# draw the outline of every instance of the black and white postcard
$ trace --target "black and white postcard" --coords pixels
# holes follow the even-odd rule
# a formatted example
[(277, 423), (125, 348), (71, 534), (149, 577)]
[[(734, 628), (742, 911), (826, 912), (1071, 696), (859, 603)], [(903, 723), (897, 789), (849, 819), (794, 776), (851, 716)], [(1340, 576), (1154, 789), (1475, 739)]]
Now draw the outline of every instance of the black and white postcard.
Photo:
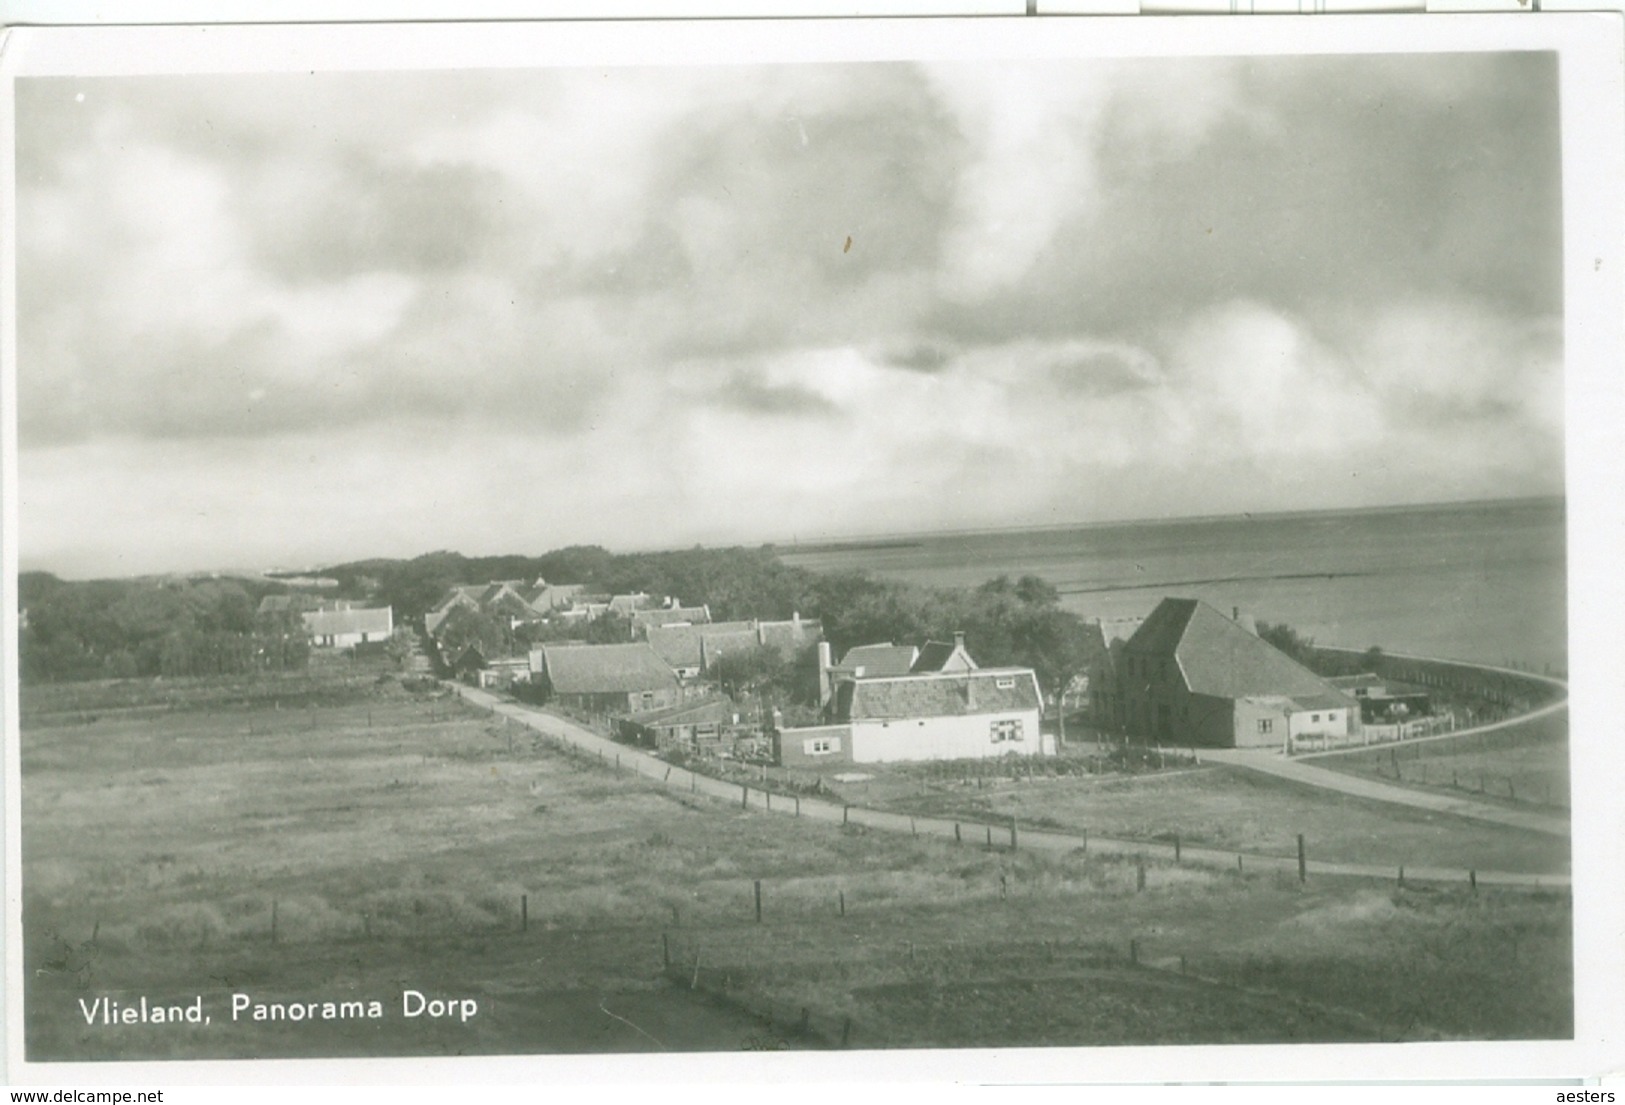
[(890, 1078), (1071, 1082), (1595, 1077), (1621, 1064), (1618, 772), (1622, 103), (1618, 15), (1175, 20), (1039, 18), (12, 29), (2, 57), (7, 198), (3, 289), (7, 1053), (13, 1082), (534, 1079), (567, 1069), (607, 1080)]

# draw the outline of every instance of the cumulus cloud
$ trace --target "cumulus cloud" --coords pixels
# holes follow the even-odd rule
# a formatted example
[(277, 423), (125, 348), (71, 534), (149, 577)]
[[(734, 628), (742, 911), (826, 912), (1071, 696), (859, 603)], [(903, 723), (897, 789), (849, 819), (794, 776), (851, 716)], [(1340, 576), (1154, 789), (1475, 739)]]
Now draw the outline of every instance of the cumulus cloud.
[[(157, 519), (209, 518), (220, 547), (276, 547), (290, 527), (225, 516), (233, 483), (301, 518), (331, 556), (372, 554), (366, 534), (389, 532), (392, 553), (466, 544), (500, 524), (507, 543), (603, 540), (629, 545), (1318, 505), (1554, 490), (1562, 485), (1561, 248), (1555, 62), (1544, 54), (642, 69), (20, 81), (18, 97), (19, 409), (30, 547), (64, 557), (102, 541), (91, 518), (139, 543)], [(532, 511), (482, 491), (494, 470), (536, 473), (553, 488)], [(152, 474), (100, 492), (79, 465)], [(284, 502), (281, 481), (321, 481), (323, 495)]]

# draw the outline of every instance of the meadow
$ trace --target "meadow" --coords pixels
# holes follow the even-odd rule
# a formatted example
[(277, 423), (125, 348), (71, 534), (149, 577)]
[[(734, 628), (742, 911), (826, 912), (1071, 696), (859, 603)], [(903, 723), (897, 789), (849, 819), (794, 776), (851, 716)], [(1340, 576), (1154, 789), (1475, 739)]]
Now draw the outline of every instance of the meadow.
[[(22, 741), (25, 1040), (30, 1059), (504, 1054), (802, 1047), (1011, 1046), (1362, 1039), (1559, 1038), (1572, 1034), (1570, 909), (1567, 895), (1390, 887), (1350, 880), (1294, 880), (1152, 864), (1142, 891), (1133, 864), (1098, 855), (1053, 857), (793, 820), (674, 791), (547, 745), (431, 685), (342, 671), (262, 680), (24, 688)], [(380, 1000), (383, 1018), (269, 1023), (230, 1019), (234, 992), (261, 1002)], [(203, 1000), (211, 1025), (87, 1025), (79, 1002), (103, 996), (125, 1003)], [(479, 1015), (467, 1021), (404, 1017), (402, 990), (478, 1000)]]
[(1464, 793), (1493, 802), (1558, 809), (1570, 808), (1568, 721), (1566, 710), (1498, 730), (1413, 743), (1403, 747), (1360, 751), (1315, 757), (1312, 762), (1318, 767), (1418, 786)]
[[(1412, 867), (1431, 866), (1544, 874), (1568, 871), (1569, 845), (1566, 839), (1343, 795), (1228, 766), (1202, 765), (1139, 773), (1030, 775), (1018, 772), (960, 777), (938, 765), (891, 765), (876, 769), (865, 767), (866, 780), (832, 784), (844, 801), (918, 815), (1000, 821), (1015, 816), (1026, 826), (1167, 844), (1177, 836), (1182, 844), (1253, 854), (1295, 857), (1298, 834), (1304, 835), (1309, 855), (1318, 860)], [(1316, 760), (1317, 765), (1333, 766), (1329, 758)]]

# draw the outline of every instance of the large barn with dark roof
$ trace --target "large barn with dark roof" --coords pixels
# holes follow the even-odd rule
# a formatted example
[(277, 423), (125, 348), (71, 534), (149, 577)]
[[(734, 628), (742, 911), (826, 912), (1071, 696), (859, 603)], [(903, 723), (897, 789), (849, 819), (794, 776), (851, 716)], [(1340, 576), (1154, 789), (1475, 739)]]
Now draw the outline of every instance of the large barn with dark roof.
[(1123, 725), (1129, 733), (1169, 744), (1208, 747), (1281, 747), (1290, 751), (1293, 740), (1345, 737), (1359, 732), (1359, 708), (1354, 699), (1279, 651), (1248, 628), (1197, 599), (1165, 598), (1124, 645), (1116, 670)]
[(683, 699), (677, 676), (646, 642), (601, 645), (549, 644), (530, 650), (532, 678), (546, 677), (553, 698), (559, 705), (594, 714), (625, 714), (674, 706)]

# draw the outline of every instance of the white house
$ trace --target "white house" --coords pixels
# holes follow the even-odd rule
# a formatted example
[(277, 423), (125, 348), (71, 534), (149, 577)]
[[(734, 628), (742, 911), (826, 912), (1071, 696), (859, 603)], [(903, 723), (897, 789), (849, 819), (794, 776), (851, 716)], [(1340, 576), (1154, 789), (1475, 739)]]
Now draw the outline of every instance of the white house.
[[(884, 674), (868, 674), (868, 663), (829, 665), (827, 648), (821, 650), (821, 673), (829, 688), (825, 726), (779, 731), (775, 744), (780, 764), (804, 767), (823, 764), (993, 758), (1009, 755), (1052, 755), (1055, 751), (1053, 740), (1041, 733), (1042, 695), (1035, 672), (1029, 668), (979, 668), (965, 651), (963, 638), (957, 634), (953, 645), (930, 643), (910, 657), (908, 666), (899, 662)], [(890, 659), (880, 648), (858, 659)]]
[(836, 687), (834, 717), (850, 727), (850, 759), (857, 763), (1053, 754), (1040, 731), (1042, 697), (1034, 671), (1023, 668), (995, 668), (953, 672), (929, 672), (849, 680)]
[(303, 616), (305, 631), (314, 647), (348, 648), (360, 644), (386, 641), (393, 635), (392, 606), (383, 608), (349, 609), (305, 612)]

